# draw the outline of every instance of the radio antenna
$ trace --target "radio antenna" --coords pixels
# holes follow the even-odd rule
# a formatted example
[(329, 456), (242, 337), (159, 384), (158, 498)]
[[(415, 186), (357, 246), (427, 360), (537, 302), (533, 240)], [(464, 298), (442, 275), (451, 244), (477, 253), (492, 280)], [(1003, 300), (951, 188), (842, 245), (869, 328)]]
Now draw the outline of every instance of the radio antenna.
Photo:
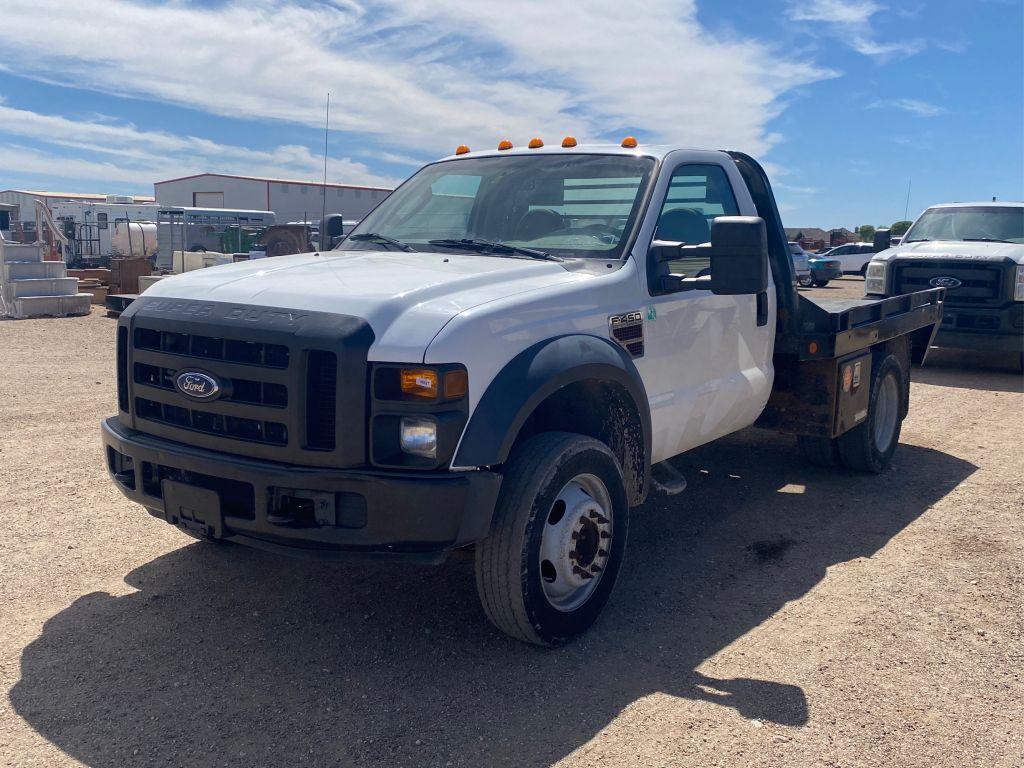
[(324, 222), (326, 215), (326, 192), (327, 184), (328, 150), (329, 120), (330, 108), (330, 92), (327, 92), (326, 103), (325, 131), (324, 146), (324, 165), (322, 195), (322, 214), (319, 228), (320, 250), (324, 250)]

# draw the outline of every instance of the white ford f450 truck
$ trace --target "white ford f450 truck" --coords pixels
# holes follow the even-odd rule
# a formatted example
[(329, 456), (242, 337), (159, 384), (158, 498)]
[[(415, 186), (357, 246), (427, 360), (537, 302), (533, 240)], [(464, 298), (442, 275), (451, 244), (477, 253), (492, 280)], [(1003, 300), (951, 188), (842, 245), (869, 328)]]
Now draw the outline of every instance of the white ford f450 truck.
[(942, 315), (942, 288), (878, 300), (822, 301), (798, 295), (787, 241), (766, 175), (753, 159), (741, 153), (639, 146), (583, 146), (568, 138), (559, 146), (467, 151), (423, 167), (369, 214), (335, 250), (199, 270), (159, 282), (122, 313), (117, 328), (118, 414), (102, 424), (107, 466), (120, 491), (157, 517), (201, 537), (326, 558), (389, 558), (436, 564), (456, 548), (474, 548), (479, 595), (490, 621), (514, 638), (555, 645), (589, 628), (607, 602), (623, 562), (631, 508), (644, 502), (659, 462), (754, 424), (795, 435), (810, 461), (868, 472), (881, 472), (893, 456), (908, 405), (910, 363), (923, 357)]
[(879, 251), (867, 266), (865, 289), (868, 296), (886, 296), (932, 287), (946, 288), (942, 323), (933, 343), (940, 347), (971, 349), (1014, 354), (1018, 366), (1024, 371), (1024, 203), (1015, 202), (941, 204), (926, 209), (896, 246), (891, 247), (887, 230), (877, 233), (875, 247)]

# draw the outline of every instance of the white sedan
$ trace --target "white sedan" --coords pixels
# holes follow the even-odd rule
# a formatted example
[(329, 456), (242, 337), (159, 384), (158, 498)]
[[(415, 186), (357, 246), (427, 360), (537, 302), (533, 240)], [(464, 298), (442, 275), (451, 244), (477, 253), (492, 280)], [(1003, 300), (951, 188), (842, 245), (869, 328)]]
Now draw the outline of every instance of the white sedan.
[(796, 275), (796, 280), (799, 284), (801, 279), (808, 280), (810, 277), (810, 268), (808, 262), (809, 255), (798, 243), (790, 241), (789, 244), (790, 251)]

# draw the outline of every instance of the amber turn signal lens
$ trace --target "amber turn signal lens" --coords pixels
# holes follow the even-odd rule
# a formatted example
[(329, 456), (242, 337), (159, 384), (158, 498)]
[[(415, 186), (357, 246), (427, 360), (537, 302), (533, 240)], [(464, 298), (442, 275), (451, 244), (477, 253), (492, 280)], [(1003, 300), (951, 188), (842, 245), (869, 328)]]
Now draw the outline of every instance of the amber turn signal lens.
[(507, 150), (513, 148), (513, 143), (509, 140), (505, 139), (507, 140), (503, 140), (498, 144), (497, 149), (501, 151)]
[(400, 383), (401, 391), (405, 394), (426, 398), (436, 398), (438, 394), (438, 375), (436, 371), (425, 369), (400, 369)]
[(528, 148), (533, 149), (540, 148), (544, 146), (543, 141), (539, 138), (535, 137), (530, 140), (528, 144)]
[(624, 148), (636, 148), (638, 144), (637, 139), (631, 136), (627, 136), (622, 140), (621, 145)]
[(455, 154), (458, 155), (465, 154), (470, 152), (470, 148), (467, 145), (463, 144), (456, 147)]
[(445, 373), (444, 378), (444, 394), (446, 399), (453, 399), (465, 397), (468, 391), (468, 376), (466, 371), (460, 370), (453, 370)]
[(571, 148), (577, 146), (577, 141), (575, 137), (570, 136), (566, 136), (563, 140), (561, 146), (564, 148)]

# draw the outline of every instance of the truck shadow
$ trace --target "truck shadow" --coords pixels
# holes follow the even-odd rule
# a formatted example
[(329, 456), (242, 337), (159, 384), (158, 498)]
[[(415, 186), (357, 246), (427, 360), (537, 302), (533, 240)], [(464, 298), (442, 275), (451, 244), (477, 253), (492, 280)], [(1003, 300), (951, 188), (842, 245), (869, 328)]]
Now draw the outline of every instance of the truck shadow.
[(591, 633), (563, 649), (547, 651), (512, 642), (489, 627), (477, 603), (471, 563), (455, 559), (439, 569), (333, 566), (296, 561), (238, 547), (187, 545), (131, 571), (125, 581), (138, 591), (122, 596), (93, 592), (45, 622), (41, 636), (23, 651), (20, 680), (9, 694), (14, 710), (52, 743), (89, 766), (174, 765), (548, 765), (585, 744), (641, 697), (659, 693), (731, 708), (744, 717), (798, 728), (813, 717), (799, 680), (744, 678), (719, 679), (697, 670), (704, 662), (820, 583), (831, 565), (871, 555), (974, 471), (975, 466), (941, 452), (903, 445), (892, 470), (877, 478), (810, 468), (779, 438), (751, 430), (676, 460), (692, 487), (679, 497), (656, 497), (634, 513), (628, 557), (615, 597)]
[(1018, 367), (1017, 355), (1013, 353), (986, 352), (971, 350), (933, 348), (929, 352), (925, 365), (913, 368), (912, 381), (938, 386), (999, 392), (1024, 392), (1024, 377)]

